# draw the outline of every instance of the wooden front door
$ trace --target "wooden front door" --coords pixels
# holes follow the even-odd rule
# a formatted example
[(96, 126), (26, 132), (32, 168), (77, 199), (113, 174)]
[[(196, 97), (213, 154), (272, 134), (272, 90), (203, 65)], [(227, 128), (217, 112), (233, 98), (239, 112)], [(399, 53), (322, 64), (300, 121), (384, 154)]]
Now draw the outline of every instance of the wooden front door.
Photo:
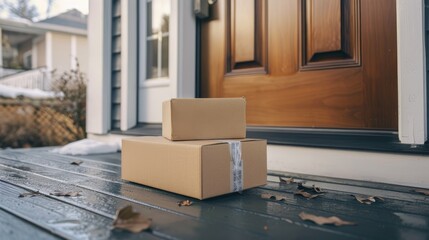
[(212, 6), (210, 19), (202, 23), (201, 36), (201, 87), (203, 97), (246, 97), (248, 106), (247, 111), (247, 121), (249, 125), (271, 126), (336, 128), (397, 130), (397, 85), (396, 12), (395, 0), (220, 0)]

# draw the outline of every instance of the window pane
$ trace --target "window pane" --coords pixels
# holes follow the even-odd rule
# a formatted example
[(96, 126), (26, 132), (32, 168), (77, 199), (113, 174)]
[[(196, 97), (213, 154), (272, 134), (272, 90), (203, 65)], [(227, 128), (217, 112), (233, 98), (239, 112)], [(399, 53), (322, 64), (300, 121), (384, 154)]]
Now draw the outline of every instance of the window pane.
[(148, 79), (153, 78), (157, 78), (158, 76), (158, 68), (157, 64), (158, 60), (157, 58), (158, 46), (158, 40), (156, 39), (152, 40), (147, 41), (147, 47), (146, 66), (146, 76)]
[(146, 72), (147, 72), (146, 76), (148, 79), (164, 77), (168, 77), (168, 57), (169, 27), (170, 5), (170, 0), (147, 0), (147, 15), (146, 48), (147, 52), (146, 57)]
[(168, 77), (168, 58), (169, 60), (168, 55), (169, 54), (168, 47), (169, 38), (168, 36), (161, 38), (163, 39), (162, 44), (162, 62), (161, 73), (161, 77)]

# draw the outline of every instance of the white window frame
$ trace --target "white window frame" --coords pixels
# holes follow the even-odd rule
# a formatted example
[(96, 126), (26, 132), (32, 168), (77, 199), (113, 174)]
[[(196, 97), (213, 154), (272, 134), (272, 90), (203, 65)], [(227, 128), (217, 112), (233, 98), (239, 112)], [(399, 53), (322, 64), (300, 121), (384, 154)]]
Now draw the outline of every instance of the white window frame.
[(151, 79), (146, 79), (146, 52), (147, 42), (146, 29), (147, 25), (146, 20), (146, 1), (139, 2), (139, 57), (139, 75), (138, 86), (139, 90), (138, 95), (138, 121), (149, 123), (161, 123), (161, 102), (169, 98), (185, 97), (190, 98), (195, 97), (195, 67), (196, 25), (192, 5), (193, 1), (184, 1), (170, 0), (171, 4), (169, 26), (169, 70), (168, 77)]
[[(147, 12), (147, 6), (148, 0), (142, 0), (139, 4), (139, 12), (140, 16), (139, 21), (139, 57), (139, 70), (140, 68), (139, 77), (139, 88), (165, 87), (170, 86), (171, 68), (171, 56), (175, 54), (176, 49), (171, 49), (174, 45), (173, 41), (177, 41), (177, 38), (171, 39), (177, 36), (172, 36), (171, 31), (174, 26), (172, 23), (173, 11), (173, 3), (176, 0), (170, 0), (170, 11), (169, 30), (168, 34), (169, 38), (169, 70), (168, 77), (164, 77), (152, 78), (150, 79), (146, 78), (147, 74), (147, 60), (146, 56), (147, 52), (147, 39), (148, 41), (147, 32), (147, 24), (146, 20)], [(159, 54), (158, 59), (158, 68), (159, 66), (159, 61), (163, 59)], [(160, 50), (158, 47), (158, 54)]]

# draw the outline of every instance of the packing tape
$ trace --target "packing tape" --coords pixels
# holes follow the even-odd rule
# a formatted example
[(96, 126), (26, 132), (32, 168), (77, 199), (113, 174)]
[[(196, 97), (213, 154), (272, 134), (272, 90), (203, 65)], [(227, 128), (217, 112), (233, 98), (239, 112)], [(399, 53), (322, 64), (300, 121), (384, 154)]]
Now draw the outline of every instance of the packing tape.
[(241, 156), (241, 142), (239, 141), (226, 141), (229, 145), (231, 160), (231, 192), (238, 192), (242, 191), (243, 187), (243, 162)]

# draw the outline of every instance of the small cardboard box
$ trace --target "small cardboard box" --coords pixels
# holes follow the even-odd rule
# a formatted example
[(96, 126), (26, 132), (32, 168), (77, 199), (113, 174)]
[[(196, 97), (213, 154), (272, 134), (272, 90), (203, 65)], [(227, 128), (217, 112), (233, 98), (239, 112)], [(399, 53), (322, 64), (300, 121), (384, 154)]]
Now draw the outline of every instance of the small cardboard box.
[[(266, 184), (267, 174), (266, 140), (244, 139), (229, 142), (218, 140), (194, 141), (185, 141), (173, 142), (161, 137), (136, 137), (123, 139), (122, 146), (122, 179), (199, 199), (204, 199)], [(240, 165), (235, 164), (233, 155), (238, 155), (242, 160)], [(239, 144), (238, 148), (230, 146)]]
[(242, 139), (246, 137), (246, 100), (243, 98), (206, 98), (204, 99), (173, 99), (163, 102), (162, 117), (162, 135), (166, 138), (172, 140), (193, 140), (216, 139)]

